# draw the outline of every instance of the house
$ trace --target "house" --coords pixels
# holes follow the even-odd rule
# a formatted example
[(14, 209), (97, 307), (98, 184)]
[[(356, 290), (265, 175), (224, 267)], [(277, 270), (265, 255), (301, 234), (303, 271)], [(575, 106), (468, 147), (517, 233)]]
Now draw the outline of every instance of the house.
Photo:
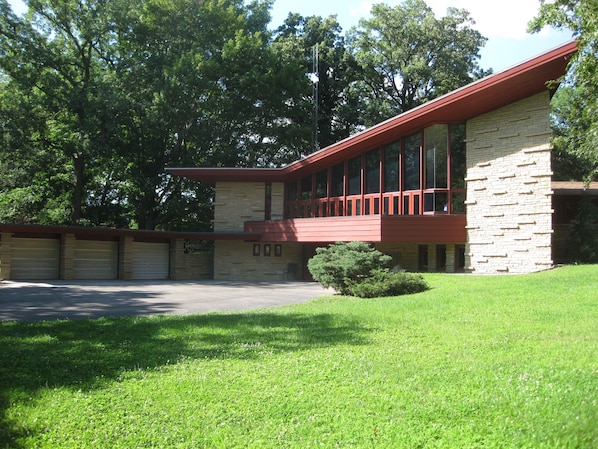
[[(169, 168), (170, 174), (215, 186), (213, 233), (182, 233), (90, 228), (0, 225), (0, 279), (180, 279), (259, 280), (308, 279), (307, 262), (317, 247), (340, 241), (363, 240), (393, 257), (393, 265), (415, 271), (471, 272), (480, 274), (525, 273), (547, 269), (568, 259), (567, 241), (578, 198), (589, 193), (597, 200), (598, 184), (586, 190), (581, 183), (553, 183), (551, 161), (550, 99), (555, 87), (551, 82), (564, 75), (571, 55), (577, 50), (573, 41), (511, 68), (482, 79), (393, 118), (281, 168)], [(215, 242), (212, 256), (198, 249), (197, 244), (208, 239)]]
[(169, 173), (215, 186), (214, 232), (246, 233), (244, 241), (215, 240), (214, 275), (215, 279), (278, 279), (289, 276), (300, 279), (308, 278), (306, 263), (318, 247), (338, 241), (363, 240), (393, 257), (393, 263), (408, 270), (462, 272), (485, 274), (533, 272), (553, 267), (553, 198), (551, 160), (550, 100), (555, 86), (549, 82), (564, 75), (571, 55), (577, 50), (574, 41), (511, 68), (482, 79), (393, 118), (281, 168), (170, 168)]

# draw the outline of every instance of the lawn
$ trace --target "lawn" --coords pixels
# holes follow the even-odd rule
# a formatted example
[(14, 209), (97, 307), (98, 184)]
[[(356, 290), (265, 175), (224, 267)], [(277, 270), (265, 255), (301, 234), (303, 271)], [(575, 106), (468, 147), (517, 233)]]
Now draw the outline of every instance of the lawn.
[(485, 277), (433, 274), (425, 275), (433, 289), (421, 294), (391, 298), (363, 299), (329, 296), (302, 305), (251, 312), (182, 316), (0, 324), (0, 448), (486, 448), (597, 448), (598, 440), (598, 266), (576, 266), (529, 275)]

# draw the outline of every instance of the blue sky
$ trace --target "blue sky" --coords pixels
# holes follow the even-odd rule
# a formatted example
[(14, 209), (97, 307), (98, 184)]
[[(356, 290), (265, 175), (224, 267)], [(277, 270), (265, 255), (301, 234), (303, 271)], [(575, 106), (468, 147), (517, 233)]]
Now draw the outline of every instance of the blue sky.
[[(489, 39), (481, 52), (480, 64), (484, 69), (493, 68), (495, 72), (499, 71), (549, 50), (571, 40), (571, 31), (545, 30), (538, 34), (530, 35), (526, 32), (527, 24), (539, 11), (540, 0), (503, 0), (499, 1), (481, 0), (426, 0), (427, 5), (432, 7), (437, 17), (444, 17), (448, 6), (453, 6), (468, 10), (476, 23), (474, 27)], [(289, 12), (297, 12), (304, 16), (318, 15), (322, 16), (337, 15), (339, 22), (345, 31), (358, 24), (360, 18), (368, 18), (372, 4), (381, 2), (393, 6), (399, 4), (401, 0), (280, 0), (276, 0), (272, 13), (272, 26), (276, 27), (283, 23)]]
[[(493, 68), (495, 72), (499, 71), (549, 50), (572, 39), (571, 33), (553, 30), (545, 30), (538, 34), (530, 35), (526, 33), (527, 24), (538, 12), (540, 0), (503, 0), (499, 1), (481, 0), (426, 0), (427, 4), (435, 11), (437, 18), (446, 15), (446, 9), (450, 6), (467, 9), (476, 23), (475, 28), (489, 39), (481, 52), (480, 66), (485, 69)], [(361, 18), (368, 18), (372, 4), (382, 1), (360, 0), (275, 0), (272, 15), (271, 28), (281, 26), (290, 11), (306, 16), (318, 15), (323, 16), (336, 15), (344, 31), (348, 31), (351, 27), (356, 26)], [(21, 0), (9, 0), (16, 12), (22, 12), (24, 8)], [(387, 4), (393, 6), (401, 2), (401, 0), (383, 0)]]

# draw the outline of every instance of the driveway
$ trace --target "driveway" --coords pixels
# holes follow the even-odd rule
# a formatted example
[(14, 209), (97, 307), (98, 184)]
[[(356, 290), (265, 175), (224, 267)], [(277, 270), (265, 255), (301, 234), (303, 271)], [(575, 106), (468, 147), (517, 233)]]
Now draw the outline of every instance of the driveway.
[(276, 283), (256, 282), (208, 281), (160, 281), (154, 282), (116, 281), (60, 281), (38, 282), (0, 281), (0, 321), (18, 320), (31, 321), (62, 319), (81, 319), (124, 316), (143, 316), (159, 314), (187, 314), (265, 308), (301, 303), (333, 293), (312, 282), (280, 282)]

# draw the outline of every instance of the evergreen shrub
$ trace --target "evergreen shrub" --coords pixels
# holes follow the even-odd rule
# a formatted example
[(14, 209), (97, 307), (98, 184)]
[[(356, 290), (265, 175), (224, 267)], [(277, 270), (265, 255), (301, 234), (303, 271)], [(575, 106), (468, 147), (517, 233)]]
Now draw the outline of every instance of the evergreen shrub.
[(316, 254), (308, 262), (308, 269), (314, 279), (326, 288), (332, 288), (339, 294), (363, 297), (392, 296), (420, 292), (426, 290), (428, 286), (421, 275), (403, 272), (394, 272), (387, 268), (392, 259), (364, 242), (355, 241), (351, 242), (338, 242), (328, 247), (321, 247), (316, 249)]

